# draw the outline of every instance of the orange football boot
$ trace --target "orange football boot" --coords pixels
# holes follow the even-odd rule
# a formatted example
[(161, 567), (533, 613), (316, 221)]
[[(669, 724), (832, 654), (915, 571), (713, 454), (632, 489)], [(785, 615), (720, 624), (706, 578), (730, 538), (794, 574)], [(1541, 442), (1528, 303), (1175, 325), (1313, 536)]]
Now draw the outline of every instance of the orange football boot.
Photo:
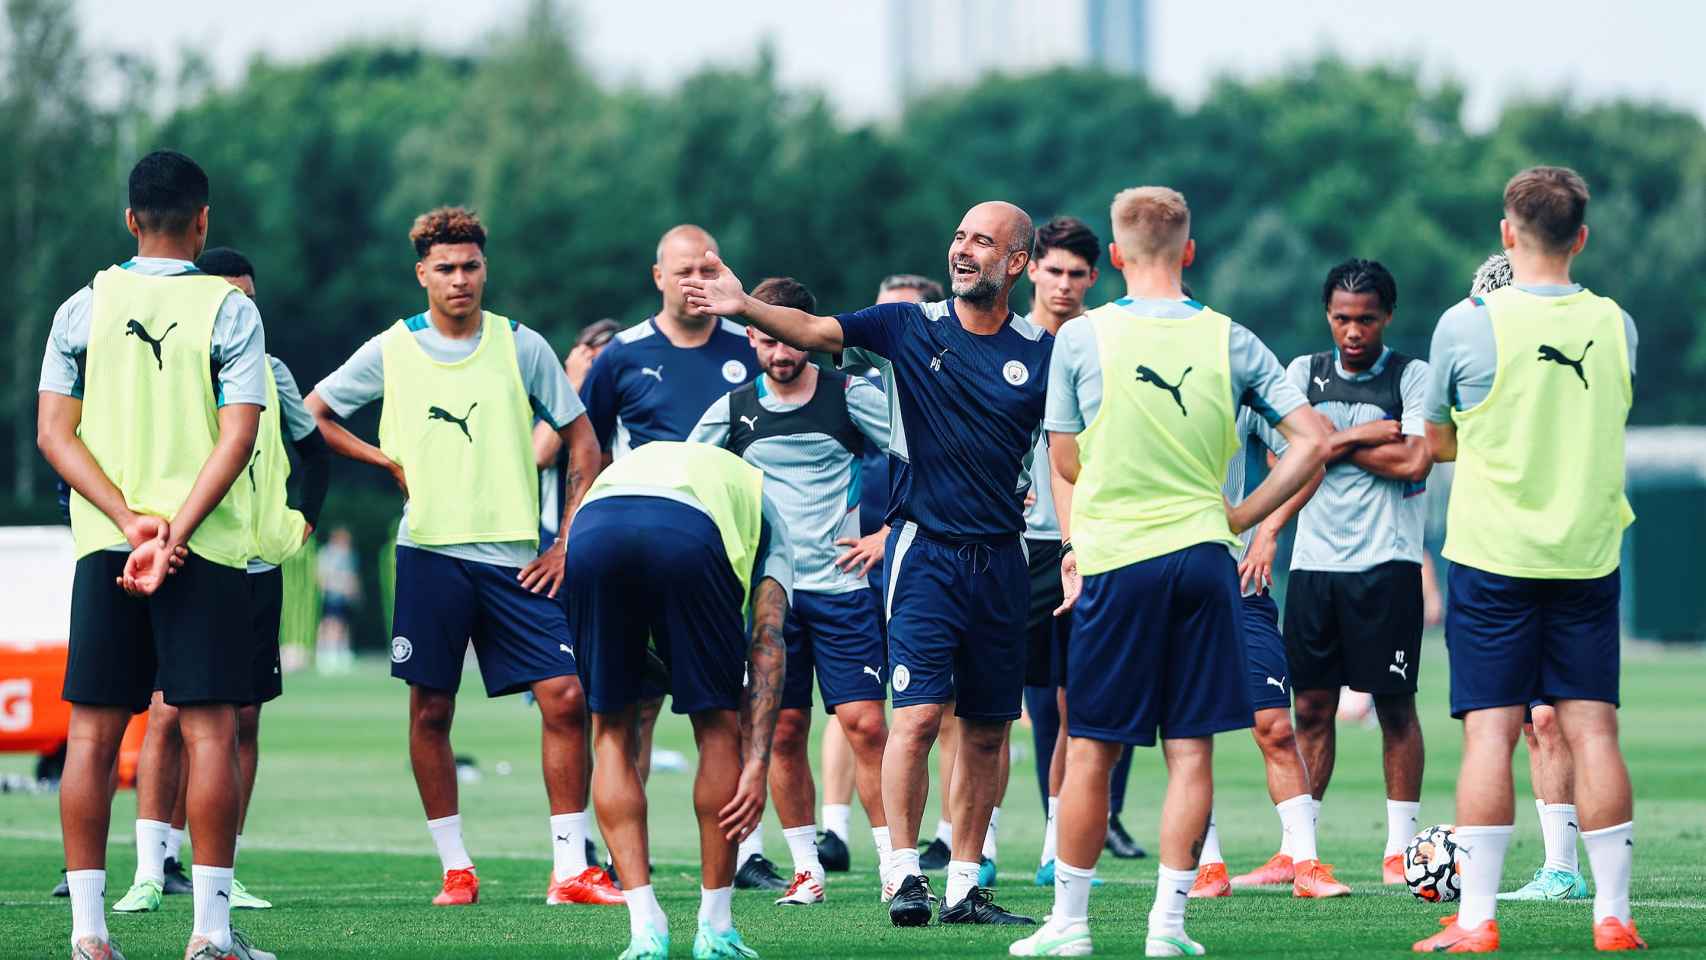
[(1248, 873), (1230, 878), (1230, 885), (1235, 888), (1288, 885), (1293, 884), (1295, 877), (1295, 866), (1293, 858), (1283, 853), (1277, 853), (1262, 866)]
[(559, 881), (553, 872), (548, 888), (546, 900), (547, 905), (578, 904), (613, 906), (626, 904), (625, 898), (621, 890), (616, 887), (606, 871), (597, 866), (589, 866), (577, 876)]
[(1205, 863), (1200, 866), (1194, 883), (1188, 894), (1188, 898), (1206, 898), (1229, 897), (1233, 891), (1225, 863)]
[(1417, 942), (1413, 946), (1413, 952), (1468, 953), (1486, 953), (1499, 951), (1500, 937), (1497, 921), (1489, 919), (1470, 931), (1455, 924), (1430, 937)]
[(1328, 898), (1348, 895), (1352, 892), (1350, 887), (1337, 879), (1333, 874), (1333, 866), (1316, 860), (1305, 860), (1295, 863), (1295, 877), (1293, 885), (1293, 896), (1300, 898)]
[(444, 875), (442, 891), (432, 900), (434, 906), (470, 905), (477, 902), (479, 882), (473, 868), (449, 870)]
[(1394, 854), (1384, 857), (1382, 871), (1384, 885), (1406, 884), (1406, 879), (1402, 854)]
[(1645, 950), (1648, 944), (1638, 935), (1633, 919), (1626, 925), (1615, 917), (1607, 917), (1594, 926), (1593, 931), (1595, 950), (1603, 951)]

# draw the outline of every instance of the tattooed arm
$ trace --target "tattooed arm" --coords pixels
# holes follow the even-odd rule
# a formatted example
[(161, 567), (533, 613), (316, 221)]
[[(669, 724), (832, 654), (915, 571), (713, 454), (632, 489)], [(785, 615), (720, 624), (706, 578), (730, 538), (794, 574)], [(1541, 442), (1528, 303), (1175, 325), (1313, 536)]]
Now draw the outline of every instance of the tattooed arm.
[(754, 592), (753, 611), (754, 624), (748, 659), (749, 669), (746, 697), (741, 706), (740, 719), (743, 765), (735, 795), (719, 814), (720, 823), (730, 841), (744, 839), (759, 823), (764, 809), (771, 747), (779, 710), (786, 667), (786, 658), (783, 628), (787, 605), (787, 593), (777, 580), (767, 577), (760, 580)]

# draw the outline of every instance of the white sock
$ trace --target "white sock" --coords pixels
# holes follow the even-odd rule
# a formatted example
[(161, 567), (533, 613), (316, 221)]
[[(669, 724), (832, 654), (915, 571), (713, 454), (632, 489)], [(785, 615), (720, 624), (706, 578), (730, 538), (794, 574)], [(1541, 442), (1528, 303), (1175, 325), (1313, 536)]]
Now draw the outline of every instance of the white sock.
[(644, 935), (648, 929), (654, 929), (657, 933), (665, 935), (669, 932), (667, 919), (656, 899), (654, 887), (650, 884), (643, 886), (624, 889), (624, 896), (629, 912), (631, 936), (638, 937)]
[(72, 910), (72, 942), (87, 936), (95, 936), (104, 941), (109, 937), (104, 915), (105, 869), (69, 870), (65, 875), (70, 895)]
[(888, 869), (888, 878), (897, 882), (909, 876), (921, 875), (922, 871), (920, 867), (918, 850), (914, 847), (893, 847), (890, 854)]
[(169, 832), (165, 854), (166, 859), (176, 859), (181, 861), (180, 854), (183, 842), (186, 838), (186, 830), (178, 828), (172, 828)]
[(877, 859), (880, 881), (886, 881), (888, 877), (888, 871), (892, 858), (892, 844), (890, 830), (887, 826), (871, 828), (872, 837), (878, 855)]
[(1224, 864), (1212, 809), (1210, 818), (1204, 839), (1202, 852), (1199, 858), (1199, 869), (1202, 865), (1211, 864)]
[(953, 840), (953, 831), (952, 826), (946, 819), (939, 819), (936, 829), (935, 838), (943, 842), (942, 843), (951, 847)]
[(1546, 855), (1544, 868), (1573, 872), (1579, 872), (1577, 841), (1579, 833), (1577, 810), (1574, 804), (1546, 804), (1541, 807), (1541, 823)]
[(229, 948), (231, 941), (229, 916), (230, 908), (230, 893), (233, 875), (232, 867), (217, 867), (194, 864), (191, 870), (194, 905), (194, 935), (206, 937), (221, 949)]
[(1615, 917), (1627, 924), (1630, 920), (1629, 887), (1633, 854), (1633, 825), (1631, 821), (1614, 826), (1580, 834), (1586, 845), (1594, 882), (1594, 923), (1598, 923), (1607, 917)]
[(1044, 865), (1057, 858), (1058, 836), (1058, 825), (1057, 821), (1059, 801), (1058, 796), (1049, 796), (1047, 802), (1047, 819), (1045, 825), (1045, 833), (1039, 863)]
[(825, 804), (821, 807), (821, 818), (824, 829), (828, 832), (834, 833), (844, 841), (850, 838), (851, 804)]
[(1385, 850), (1385, 856), (1402, 854), (1410, 840), (1415, 836), (1419, 829), (1418, 822), (1420, 802), (1400, 801), (1387, 799), (1387, 810), (1388, 832)]
[(1062, 923), (1068, 923), (1086, 921), (1088, 914), (1088, 902), (1095, 872), (1093, 867), (1088, 869), (1072, 866), (1057, 859), (1055, 867), (1055, 896), (1053, 917)]
[(997, 860), (997, 832), (1001, 809), (997, 806), (992, 809), (989, 821), (983, 841), (982, 856), (993, 860)]
[(463, 843), (460, 825), (460, 814), (454, 814), (447, 817), (427, 821), (427, 825), (441, 860), (442, 869), (446, 872), (459, 869), (467, 869), (473, 866)]
[(763, 825), (762, 820), (747, 838), (741, 841), (737, 849), (736, 862), (736, 868), (744, 864), (754, 855), (763, 855)]
[(948, 865), (944, 906), (951, 907), (963, 900), (977, 884), (980, 863), (972, 861), (951, 860)]
[(164, 870), (170, 825), (159, 821), (140, 819), (135, 821), (135, 837), (137, 860), (134, 882), (139, 883), (148, 880), (164, 883)]
[(825, 878), (825, 872), (818, 855), (816, 843), (817, 828), (816, 824), (808, 824), (798, 827), (784, 828), (783, 833), (792, 858), (794, 873), (809, 873), (821, 881)]
[(715, 933), (726, 933), (733, 928), (731, 910), (733, 886), (712, 890), (701, 887), (701, 902), (698, 915), (699, 922), (707, 926)]
[(1505, 854), (1513, 832), (1512, 825), (1497, 826), (1462, 826), (1455, 829), (1462, 888), (1458, 925), (1467, 930), (1493, 918)]
[(1158, 868), (1158, 879), (1154, 905), (1148, 916), (1148, 936), (1181, 936), (1184, 932), (1183, 920), (1189, 891), (1195, 880), (1195, 871), (1172, 870), (1161, 864)]
[(1281, 849), (1296, 861), (1319, 859), (1316, 838), (1316, 826), (1314, 814), (1314, 801), (1306, 793), (1274, 805), (1280, 819), (1284, 836)]
[(587, 815), (585, 811), (552, 815), (549, 820), (554, 875), (559, 882), (575, 878), (587, 869), (585, 846)]

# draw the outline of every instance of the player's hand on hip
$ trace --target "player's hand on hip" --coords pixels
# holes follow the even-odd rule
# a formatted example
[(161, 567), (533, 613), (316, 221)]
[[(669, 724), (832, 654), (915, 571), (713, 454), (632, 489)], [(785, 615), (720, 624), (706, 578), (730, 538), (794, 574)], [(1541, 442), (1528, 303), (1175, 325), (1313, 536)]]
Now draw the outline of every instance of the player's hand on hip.
[(1238, 565), (1241, 590), (1260, 592), (1272, 586), (1272, 565), (1277, 552), (1277, 544), (1274, 537), (1268, 534), (1264, 528), (1258, 528), (1243, 558)]
[(834, 545), (851, 548), (836, 558), (835, 564), (841, 571), (859, 576), (865, 576), (873, 566), (884, 559), (886, 535), (884, 531), (877, 531), (863, 537), (837, 539)]
[(701, 313), (722, 316), (740, 316), (744, 311), (746, 298), (742, 282), (720, 259), (715, 250), (705, 253), (706, 275), (684, 277), (679, 282), (689, 308)]
[(396, 463), (393, 461), (387, 469), (391, 474), (397, 486), (402, 493), (407, 498), (409, 494), (405, 472), (401, 464)]
[(1078, 600), (1082, 584), (1074, 551), (1068, 550), (1064, 555), (1061, 562), (1061, 576), (1064, 599), (1060, 606), (1054, 611), (1054, 616), (1061, 616), (1072, 610)]
[(566, 544), (564, 540), (558, 540), (543, 554), (531, 562), (518, 573), (517, 579), (525, 589), (534, 594), (545, 593), (548, 597), (555, 598), (562, 582), (564, 575)]
[(724, 830), (726, 839), (732, 842), (744, 840), (757, 826), (761, 819), (765, 807), (768, 772), (767, 764), (752, 760), (743, 766), (734, 797), (719, 811), (719, 827)]

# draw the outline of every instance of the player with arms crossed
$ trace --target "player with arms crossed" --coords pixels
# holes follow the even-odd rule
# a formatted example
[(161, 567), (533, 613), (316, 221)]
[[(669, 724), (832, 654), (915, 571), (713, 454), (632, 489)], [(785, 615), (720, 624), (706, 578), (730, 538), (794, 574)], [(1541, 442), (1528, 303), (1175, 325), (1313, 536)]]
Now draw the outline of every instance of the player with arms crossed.
[[(881, 764), (886, 734), (884, 669), (886, 665), (880, 610), (860, 568), (841, 569), (837, 541), (858, 537), (861, 457), (866, 446), (886, 447), (890, 438), (884, 394), (862, 378), (817, 369), (806, 354), (756, 330), (749, 330), (764, 375), (711, 404), (688, 440), (721, 446), (763, 471), (770, 492), (790, 532), (794, 570), (793, 602), (785, 633), (789, 665), (774, 740), (770, 788), (793, 860), (793, 880), (777, 905), (811, 904), (824, 901), (824, 864), (819, 860), (816, 824), (812, 822), (814, 790), (808, 754), (814, 669), (827, 712), (837, 718), (854, 752), (860, 798), (871, 821), (873, 840), (884, 863), (890, 843), (881, 797)], [(813, 312), (817, 301), (805, 287), (790, 278), (771, 278), (755, 287), (752, 296), (767, 303)]]
[(1457, 795), (1457, 835), (1462, 876), (1462, 909), (1445, 930), (1414, 945), (1418, 952), (1493, 952), (1501, 945), (1495, 900), (1514, 818), (1512, 756), (1526, 706), (1536, 698), (1550, 702), (1575, 766), (1576, 801), (1595, 883), (1592, 936), (1597, 950), (1644, 949), (1630, 913), (1629, 884), (1633, 853), (1633, 791), (1618, 741), (1620, 554), (1623, 531), (1634, 519), (1624, 494), (1624, 430), (1632, 400), (1636, 336), (1633, 321), (1616, 304), (1571, 281), (1571, 263), (1587, 244), (1587, 185), (1572, 169), (1542, 166), (1521, 171), (1506, 184), (1500, 234), (1512, 271), (1512, 285), (1461, 303), (1443, 315), (1432, 339), (1427, 434), (1435, 461), (1456, 461), (1444, 554), (1450, 561), (1447, 636), (1451, 660), (1452, 712), (1464, 722), (1465, 747)]
[(726, 266), (713, 278), (682, 281), (690, 302), (707, 312), (737, 317), (796, 348), (842, 354), (844, 364), (883, 368), (891, 412), (891, 462), (896, 472), (887, 555), (890, 674), (895, 710), (883, 763), (883, 800), (894, 848), (885, 888), (892, 889), (890, 920), (901, 927), (927, 924), (932, 914), (928, 881), (919, 868), (916, 837), (928, 788), (927, 761), (946, 701), (956, 698), (961, 733), (953, 793), (953, 852), (940, 918), (943, 923), (1033, 923), (999, 908), (978, 881), (982, 844), (996, 793), (1007, 728), (1021, 711), (1028, 576), (1021, 537), (1028, 464), (1040, 424), (1052, 337), (1008, 310), (1008, 295), (1029, 259), (1033, 231), (1028, 215), (1011, 204), (989, 201), (969, 210), (955, 232), (948, 255), (954, 298), (934, 304), (890, 303), (832, 317), (767, 304), (744, 293), (739, 280)]
[[(693, 790), (701, 850), (701, 903), (692, 954), (695, 960), (737, 960), (758, 957), (734, 929), (731, 912), (737, 841), (755, 827), (763, 813), (773, 737), (783, 692), (786, 658), (784, 624), (793, 558), (785, 525), (768, 495), (764, 473), (725, 450), (706, 444), (656, 441), (631, 453), (602, 472), (573, 521), (567, 570), (571, 627), (586, 664), (596, 759), (593, 780), (599, 826), (623, 880), (630, 921), (630, 943), (620, 960), (665, 960), (669, 951), (669, 926), (651, 885), (647, 801), (639, 770), (638, 710), (642, 701), (648, 639), (669, 667), (672, 710), (690, 717), (700, 759)], [(750, 644), (743, 638), (745, 613), (752, 619)]]
[[(284, 598), (284, 577), (278, 566), (297, 552), (312, 533), (328, 488), (330, 453), (300, 395), (293, 376), (282, 361), (268, 353), (265, 377), (267, 406), (260, 419), (254, 450), (242, 481), (249, 485), (254, 502), (251, 514), (254, 553), (247, 565), (254, 643), (252, 700), (238, 707), (237, 734), (241, 789), (234, 854), (240, 853), (258, 768), (258, 727), (262, 704), (282, 694), (279, 630)], [(169, 834), (182, 815), (182, 742), (177, 710), (155, 691), (139, 762), (136, 877), (131, 888), (112, 908), (118, 912), (145, 912), (159, 909), (165, 889)], [(195, 264), (202, 272), (225, 279), (251, 299), (255, 298), (254, 269), (247, 256), (222, 246), (204, 251)], [(273, 904), (253, 894), (233, 876), (229, 895), (232, 908), (267, 909)]]
[(73, 705), (60, 800), (72, 918), (72, 960), (123, 960), (109, 941), (104, 914), (105, 860), (117, 750), (131, 715), (146, 709), (156, 685), (165, 703), (178, 708), (189, 782), (188, 819), (195, 833), (194, 922), (185, 960), (273, 960), (229, 925), (235, 840), (241, 797), (237, 757), (237, 705), (254, 702), (253, 644), (232, 641), (232, 629), (252, 624), (246, 566), (253, 553), (252, 489), (238, 479), (250, 461), (267, 395), (264, 333), (255, 303), (229, 283), (195, 268), (208, 232), (209, 181), (200, 166), (180, 152), (158, 151), (143, 157), (131, 170), (126, 225), (137, 240), (137, 257), (103, 271), (58, 309), (51, 328), (40, 381), (37, 443), (51, 466), (73, 489), (69, 512), (77, 555), (64, 698)]
[[(1424, 757), (1422, 733), (1415, 709), (1423, 628), (1422, 554), (1425, 517), (1424, 482), (1431, 468), (1422, 424), (1428, 365), (1384, 346), (1383, 338), (1397, 305), (1397, 282), (1380, 262), (1354, 258), (1332, 267), (1322, 286), (1322, 301), (1335, 349), (1293, 359), (1286, 376), (1334, 426), (1327, 470), (1301, 493), (1284, 622), (1286, 657), (1296, 698), (1296, 738), (1310, 777), (1317, 817), (1335, 767), (1336, 717), (1342, 685), (1371, 695), (1381, 728), (1388, 827), (1382, 865), (1384, 883), (1403, 884), (1402, 850), (1417, 831)], [(1254, 562), (1271, 563), (1280, 526), (1270, 517), (1249, 548)], [(1243, 880), (1251, 884), (1289, 882), (1283, 851)], [(1283, 453), (1285, 440), (1268, 434), (1269, 447)]]
[[(1180, 273), (1196, 255), (1185, 198), (1168, 187), (1136, 187), (1113, 198), (1110, 261), (1124, 276), (1128, 295), (1064, 327), (1050, 375), (1048, 426), (1058, 512), (1063, 521), (1063, 610), (1073, 610), (1072, 635), (1067, 647), (1068, 759), (1059, 816), (1054, 910), (1039, 931), (1009, 948), (1014, 956), (1084, 956), (1092, 954), (1087, 907), (1096, 864), (1104, 844), (1110, 772), (1124, 744), (1153, 746), (1159, 728), (1168, 770), (1156, 898), (1148, 919), (1147, 956), (1201, 955), (1204, 951), (1183, 929), (1184, 910), (1211, 810), (1213, 734), (1250, 726), (1252, 717), (1238, 617), (1238, 577), (1228, 546), (1301, 487), (1320, 466), (1325, 431), (1299, 391), (1287, 384), (1273, 354), (1248, 330), (1183, 296)], [(1227, 508), (1221, 489), (1237, 444), (1234, 413), (1240, 404), (1256, 409), (1294, 442), (1265, 482), (1236, 508)]]
[[(397, 537), (391, 674), (410, 685), (410, 759), (444, 877), (435, 905), (470, 905), (478, 900), (478, 875), (463, 843), (450, 732), (465, 653), (472, 638), (487, 694), (494, 697), (532, 690), (542, 717), (542, 767), (549, 804), (553, 867), (545, 902), (619, 905), (622, 897), (602, 870), (585, 862), (586, 768), (585, 701), (562, 604), (556, 601), (566, 550), (563, 536), (541, 555), (538, 550), (538, 479), (531, 435), (535, 416), (552, 424), (569, 450), (569, 475), (561, 525), (563, 531), (598, 467), (595, 440), (582, 406), (545, 339), (529, 328), (482, 309), (486, 232), (475, 214), (450, 206), (420, 215), (409, 232), (417, 254), (416, 276), (427, 294), (428, 309), (372, 338), (306, 398), (335, 452), (389, 471), (408, 498)], [(377, 399), (382, 405), (377, 448), (355, 436), (337, 422)]]

